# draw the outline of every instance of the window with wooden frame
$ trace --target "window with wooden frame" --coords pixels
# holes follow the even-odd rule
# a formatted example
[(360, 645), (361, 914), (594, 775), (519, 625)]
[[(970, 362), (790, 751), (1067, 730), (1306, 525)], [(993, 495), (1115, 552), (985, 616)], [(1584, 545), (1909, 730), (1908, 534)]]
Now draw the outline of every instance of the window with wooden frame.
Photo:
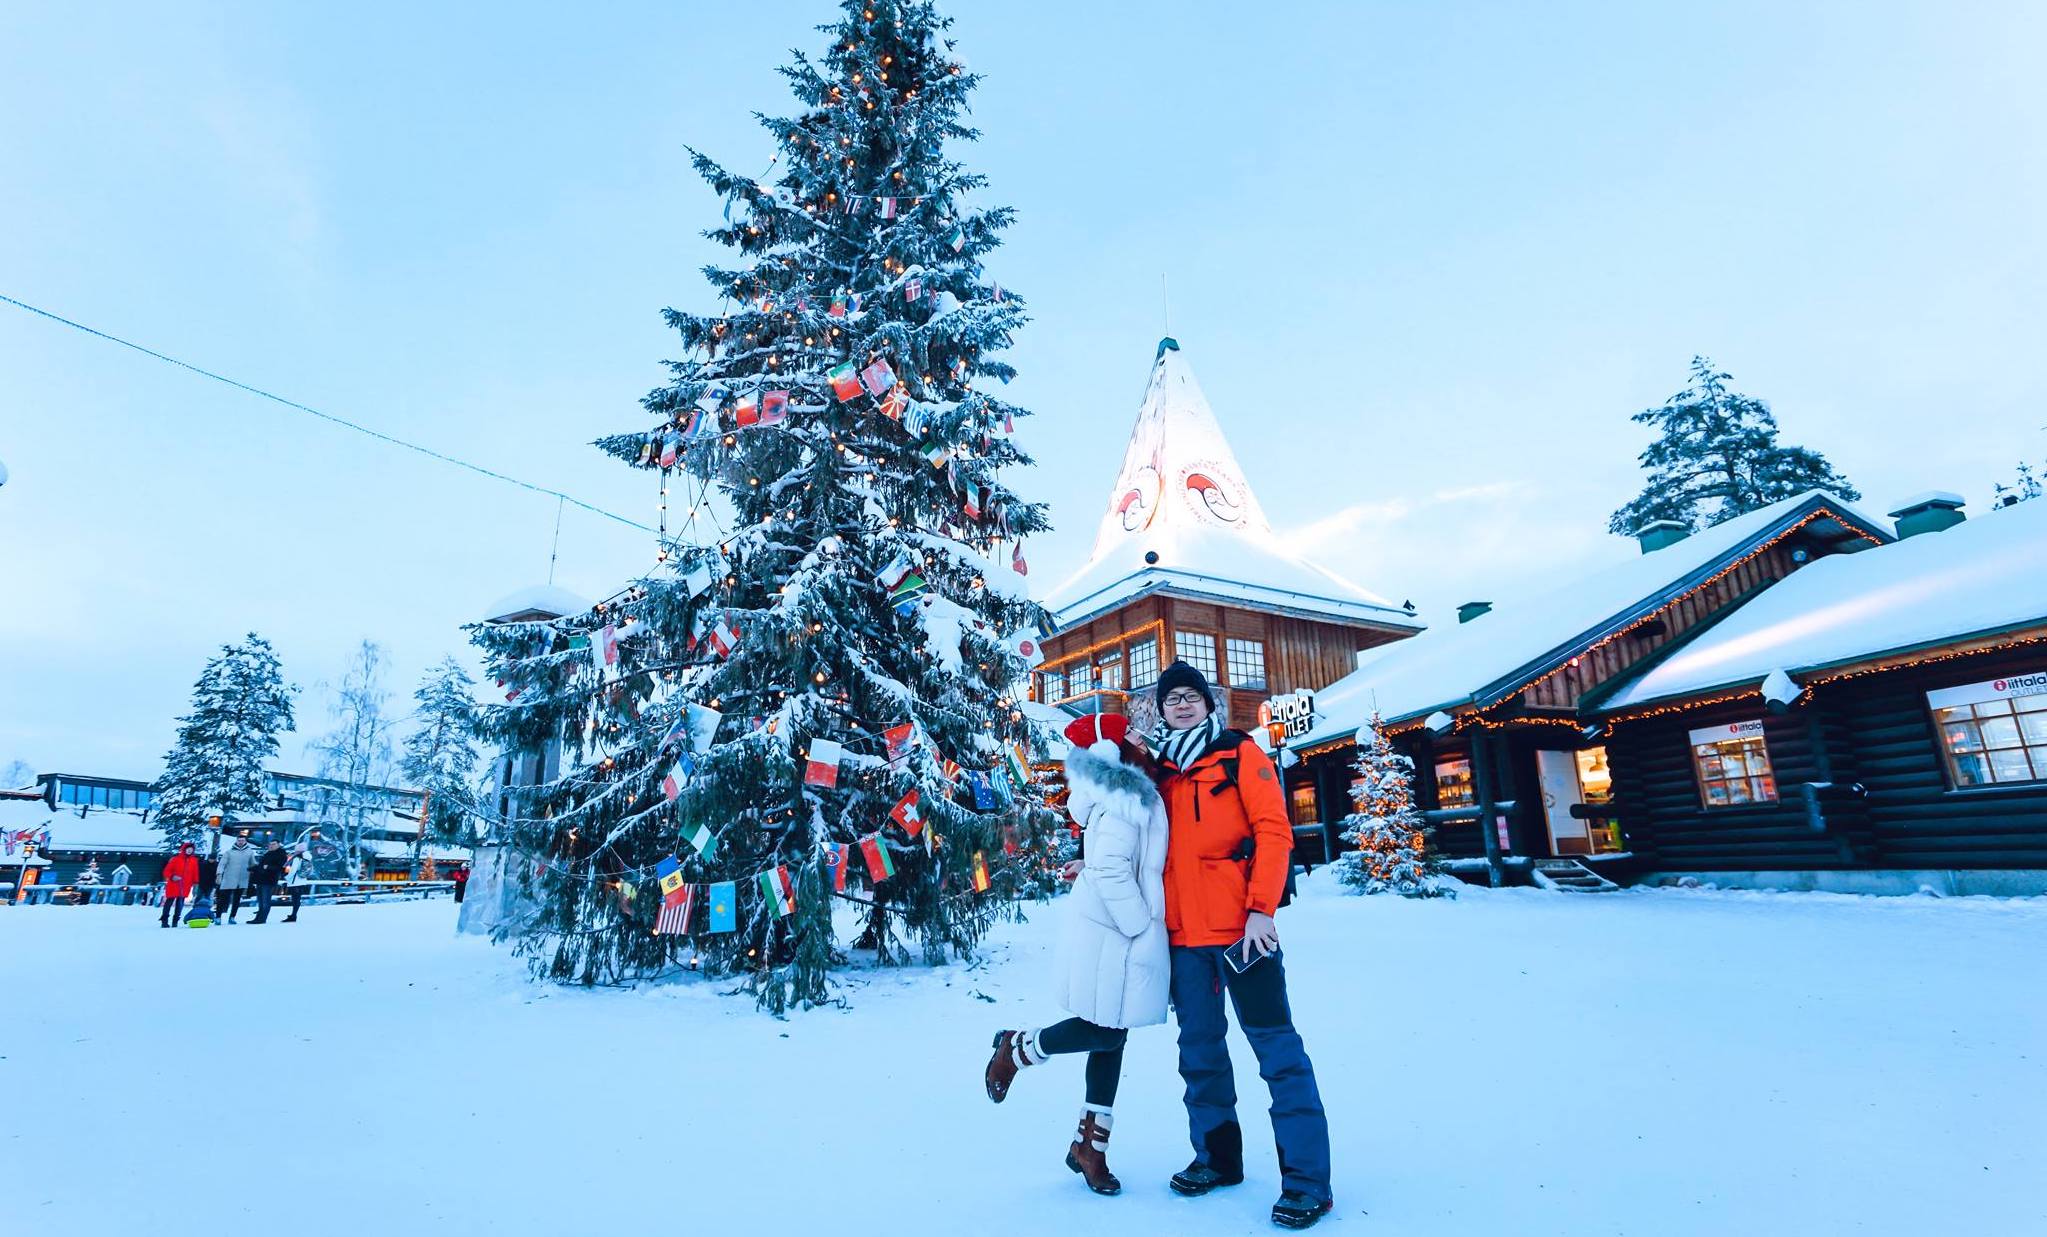
[(2009, 678), (1927, 693), (1951, 785), (1958, 789), (2047, 780), (2047, 690), (2036, 690), (2030, 695), (2012, 694), (2027, 687), (2047, 686), (2047, 674)]
[(1095, 675), (1098, 686), (1105, 689), (1123, 690), (1123, 657), (1121, 649), (1113, 648), (1098, 653), (1095, 660)]
[(1148, 638), (1129, 644), (1128, 668), (1130, 688), (1134, 691), (1151, 685), (1156, 682), (1160, 669), (1158, 659), (1158, 644), (1156, 638)]
[(1199, 671), (1213, 684), (1218, 676), (1216, 638), (1212, 633), (1181, 631), (1175, 633), (1175, 652), (1177, 659), (1184, 661)]
[(1039, 701), (1046, 703), (1054, 703), (1064, 698), (1066, 677), (1063, 668), (1044, 670), (1039, 675)]
[(1778, 796), (1761, 720), (1750, 720), (1690, 731), (1689, 739), (1702, 805), (1708, 809), (1776, 803)]
[(1296, 826), (1307, 826), (1319, 824), (1321, 820), (1315, 786), (1310, 783), (1293, 787), (1290, 792), (1290, 812), (1292, 824)]
[(1436, 760), (1434, 772), (1438, 808), (1443, 809), (1470, 807), (1477, 806), (1475, 783), (1470, 760), (1461, 756)]
[(1264, 642), (1259, 640), (1227, 638), (1225, 642), (1229, 686), (1236, 688), (1262, 691), (1267, 687)]

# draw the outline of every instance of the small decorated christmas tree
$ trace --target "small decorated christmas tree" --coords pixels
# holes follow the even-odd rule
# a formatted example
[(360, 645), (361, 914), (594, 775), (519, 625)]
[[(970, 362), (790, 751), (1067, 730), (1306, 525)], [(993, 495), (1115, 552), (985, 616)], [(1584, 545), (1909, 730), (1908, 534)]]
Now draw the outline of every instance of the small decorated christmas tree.
[(1392, 892), (1409, 897), (1454, 896), (1454, 890), (1440, 878), (1441, 864), (1430, 848), (1430, 829), (1414, 802), (1412, 790), (1413, 762), (1394, 751), (1376, 712), (1370, 722), (1370, 742), (1363, 746), (1354, 767), (1358, 775), (1353, 791), (1354, 811), (1344, 819), (1341, 837), (1355, 848), (1341, 855), (1336, 862), (1339, 878), (1347, 886), (1366, 894)]

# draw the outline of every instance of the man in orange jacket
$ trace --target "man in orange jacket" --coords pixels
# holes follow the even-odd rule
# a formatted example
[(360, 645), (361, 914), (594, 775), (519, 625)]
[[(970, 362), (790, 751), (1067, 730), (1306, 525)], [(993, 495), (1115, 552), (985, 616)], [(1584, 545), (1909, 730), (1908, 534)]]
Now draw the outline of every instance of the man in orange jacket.
[(1206, 678), (1191, 665), (1177, 660), (1161, 674), (1155, 690), (1162, 722), (1154, 737), (1170, 834), (1164, 875), (1167, 931), (1171, 947), (1171, 993), (1179, 1026), (1179, 1060), (1196, 1159), (1169, 1182), (1176, 1192), (1193, 1197), (1244, 1180), (1242, 1137), (1237, 1118), (1234, 1074), (1226, 1046), (1225, 990), (1267, 1082), (1282, 1177), (1282, 1195), (1271, 1211), (1274, 1224), (1293, 1229), (1309, 1228), (1332, 1209), (1328, 1128), (1311, 1063), (1292, 1021), (1274, 914), (1285, 891), (1291, 864), (1292, 833), (1277, 773), (1271, 760), (1248, 735), (1225, 728)]

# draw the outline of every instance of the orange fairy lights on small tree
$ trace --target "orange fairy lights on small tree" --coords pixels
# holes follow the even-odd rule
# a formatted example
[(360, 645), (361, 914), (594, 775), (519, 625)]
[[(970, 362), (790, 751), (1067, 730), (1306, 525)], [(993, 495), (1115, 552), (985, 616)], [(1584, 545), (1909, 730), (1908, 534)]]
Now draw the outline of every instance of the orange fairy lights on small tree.
[(1370, 721), (1370, 742), (1362, 745), (1354, 767), (1358, 775), (1352, 790), (1354, 810), (1343, 822), (1342, 838), (1356, 849), (1343, 853), (1336, 862), (1340, 881), (1360, 893), (1392, 892), (1409, 897), (1455, 896), (1452, 885), (1440, 877), (1441, 863), (1429, 847), (1431, 830), (1413, 800), (1413, 763), (1394, 749), (1376, 712)]

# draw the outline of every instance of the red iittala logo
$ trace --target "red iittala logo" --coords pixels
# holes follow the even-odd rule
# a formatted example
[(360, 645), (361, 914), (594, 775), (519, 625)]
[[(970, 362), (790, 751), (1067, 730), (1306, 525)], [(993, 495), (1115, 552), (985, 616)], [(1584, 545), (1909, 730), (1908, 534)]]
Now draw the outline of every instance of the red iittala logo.
[(2007, 680), (2000, 679), (1993, 682), (1993, 690), (2001, 692), (2007, 689)]

